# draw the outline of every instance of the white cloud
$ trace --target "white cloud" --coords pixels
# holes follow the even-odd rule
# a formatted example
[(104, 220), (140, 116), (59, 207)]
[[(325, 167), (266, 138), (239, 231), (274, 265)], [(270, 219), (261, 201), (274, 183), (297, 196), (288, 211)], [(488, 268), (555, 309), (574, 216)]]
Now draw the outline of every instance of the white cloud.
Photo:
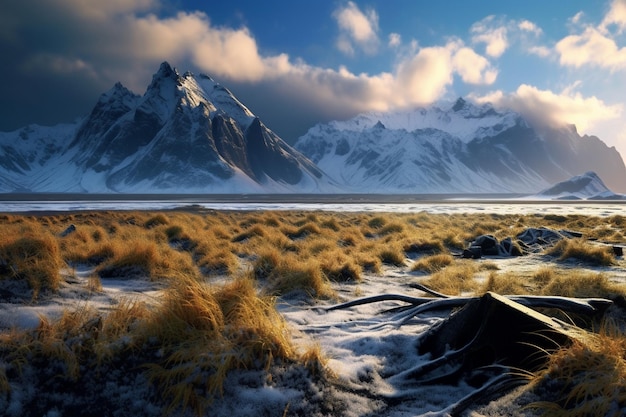
[(388, 44), (391, 47), (396, 47), (400, 46), (401, 42), (401, 35), (397, 33), (390, 33), (388, 39), (389, 39)]
[(476, 23), (470, 28), (473, 43), (484, 43), (486, 46), (486, 51), (487, 55), (497, 58), (505, 52), (509, 45), (507, 35), (507, 27), (498, 19), (495, 16), (491, 15)]
[(618, 46), (614, 39), (602, 33), (600, 30), (593, 27), (588, 27), (580, 34), (569, 35), (558, 42), (555, 47), (556, 51), (560, 56), (559, 60), (561, 65), (574, 67), (578, 68), (587, 65), (594, 66), (611, 70), (620, 70), (626, 68), (626, 48)]
[(378, 16), (375, 10), (371, 9), (362, 12), (357, 5), (350, 0), (346, 5), (336, 10), (333, 15), (339, 25), (340, 34), (337, 42), (337, 46), (339, 50), (350, 55), (354, 54), (356, 46), (368, 54), (373, 54), (376, 52), (380, 42), (378, 36)]
[(622, 105), (609, 105), (594, 96), (584, 97), (578, 92), (573, 91), (578, 87), (579, 83), (566, 87), (561, 93), (555, 93), (549, 90), (541, 90), (536, 87), (525, 84), (520, 85), (515, 92), (506, 94), (501, 91), (497, 91), (483, 96), (470, 96), (474, 100), (481, 103), (490, 102), (499, 107), (510, 108), (522, 114), (533, 122), (555, 126), (566, 124), (575, 124), (579, 130), (585, 132), (602, 122), (617, 119), (622, 115), (623, 109)]
[(490, 85), (494, 83), (497, 77), (498, 71), (492, 68), (488, 60), (471, 49), (467, 47), (460, 47), (454, 54), (452, 58), (454, 68), (461, 77), (464, 82), (470, 84), (483, 84)]
[(555, 49), (559, 56), (560, 65), (578, 68), (585, 66), (589, 66), (616, 71), (626, 69), (626, 47), (619, 46), (615, 34), (610, 31), (610, 27), (617, 26), (617, 36), (626, 28), (626, 0), (612, 0), (609, 9), (600, 24), (596, 26), (582, 22), (583, 12), (578, 13), (569, 21), (574, 25), (569, 29), (573, 32), (556, 43)]
[(612, 25), (616, 25), (621, 33), (626, 27), (626, 0), (613, 0), (609, 10), (605, 16), (600, 26), (600, 30), (604, 32), (608, 31), (608, 26)]
[(552, 49), (548, 47), (544, 46), (531, 46), (526, 50), (531, 54), (536, 55), (543, 58), (549, 57), (552, 53)]
[(540, 28), (534, 23), (528, 20), (521, 20), (517, 25), (518, 29), (522, 31), (531, 33), (536, 36), (538, 36), (542, 34), (542, 29)]
[[(421, 47), (414, 41), (404, 49), (393, 71), (376, 74), (354, 74), (346, 68), (332, 69), (313, 66), (284, 54), (267, 55), (260, 52), (256, 39), (246, 27), (236, 29), (213, 26), (207, 14), (182, 12), (168, 17), (159, 17), (145, 9), (148, 0), (136, 2), (138, 13), (128, 11), (128, 3), (118, 0), (119, 9), (114, 10), (112, 4), (102, 13), (80, 8), (74, 8), (75, 18), (81, 20), (81, 38), (72, 50), (80, 53), (53, 54), (36, 62), (59, 71), (83, 71), (114, 82), (119, 80), (136, 91), (141, 91), (160, 62), (166, 59), (175, 65), (191, 65), (225, 83), (249, 84), (253, 83), (271, 85), (298, 100), (304, 97), (314, 105), (356, 113), (369, 110), (386, 110), (394, 108), (428, 104), (444, 96), (457, 75), (467, 84), (492, 84), (498, 74), (486, 58), (478, 54), (457, 39), (442, 46)], [(377, 39), (377, 17), (373, 11), (361, 13), (353, 3), (348, 3), (336, 17), (350, 34), (349, 45), (361, 47)], [(56, 0), (68, 7), (84, 0)], [(400, 43), (400, 37), (394, 35), (390, 37), (391, 44)], [(111, 17), (102, 21), (105, 14)]]

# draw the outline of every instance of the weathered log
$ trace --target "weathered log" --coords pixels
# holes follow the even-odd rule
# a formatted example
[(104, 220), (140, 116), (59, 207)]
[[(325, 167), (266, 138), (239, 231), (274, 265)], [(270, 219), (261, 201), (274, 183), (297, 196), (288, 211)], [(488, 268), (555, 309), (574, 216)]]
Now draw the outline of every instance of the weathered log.
[[(479, 297), (451, 297), (435, 292), (447, 298), (415, 297), (398, 294), (381, 294), (376, 296), (366, 297), (339, 304), (326, 308), (325, 311), (330, 311), (344, 309), (362, 305), (385, 301), (398, 301), (405, 302), (411, 305), (407, 311), (411, 309), (415, 309), (411, 317), (424, 312), (431, 311), (447, 310), (464, 306), (469, 302), (481, 298)], [(554, 308), (572, 313), (590, 315), (601, 313), (612, 304), (611, 300), (599, 298), (574, 298), (554, 296), (508, 295), (504, 297), (530, 308)]]
[(468, 304), (428, 331), (420, 338), (419, 349), (420, 354), (430, 353), (434, 357), (445, 355), (450, 349), (455, 350), (465, 348), (463, 361), (470, 367), (474, 367), (497, 363), (508, 366), (532, 371), (544, 364), (545, 352), (570, 343), (573, 339), (581, 337), (582, 330), (555, 320), (508, 298), (489, 292)]

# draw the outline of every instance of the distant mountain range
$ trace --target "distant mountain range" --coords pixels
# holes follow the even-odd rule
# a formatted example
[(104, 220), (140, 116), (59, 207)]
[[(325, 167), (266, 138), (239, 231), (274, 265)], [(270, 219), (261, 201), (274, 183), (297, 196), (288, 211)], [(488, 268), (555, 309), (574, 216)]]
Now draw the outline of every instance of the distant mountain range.
[(539, 128), (531, 126), (520, 114), (510, 111), (497, 111), (489, 104), (476, 106), (460, 98), (454, 104), (387, 113), (366, 113), (349, 120), (316, 125), (297, 141), (293, 146), (339, 182), (359, 192), (385, 192), (462, 193), (466, 192), (517, 193), (535, 193), (555, 183), (587, 171), (597, 172), (610, 187), (620, 192), (626, 191), (626, 169), (619, 153), (594, 136), (580, 136), (572, 125), (559, 128)]
[(587, 171), (595, 171), (615, 192), (626, 192), (626, 168), (619, 153), (594, 136), (579, 136), (574, 127), (534, 128), (519, 114), (509, 111), (497, 111), (490, 105), (474, 105), (461, 99), (449, 105), (385, 113), (366, 113), (349, 120), (316, 125), (290, 146), (267, 127), (224, 87), (206, 75), (180, 74), (167, 63), (162, 63), (143, 96), (134, 94), (119, 83), (101, 96), (89, 115), (74, 123), (47, 127), (32, 125), (10, 132), (0, 133), (0, 192), (117, 193), (534, 193)]

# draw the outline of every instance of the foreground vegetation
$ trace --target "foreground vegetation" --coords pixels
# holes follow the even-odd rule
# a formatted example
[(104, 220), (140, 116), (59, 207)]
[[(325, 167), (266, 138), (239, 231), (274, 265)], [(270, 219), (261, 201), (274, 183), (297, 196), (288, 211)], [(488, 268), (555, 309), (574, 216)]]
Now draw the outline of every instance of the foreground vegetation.
[[(153, 394), (162, 400), (166, 415), (189, 410), (200, 416), (220, 394), (229, 371), (236, 369), (261, 369), (270, 376), (275, 366), (300, 366), (317, 379), (329, 377), (320, 347), (297, 348), (290, 339), (286, 323), (274, 308), (276, 298), (296, 291), (309, 299), (337, 300), (336, 287), (361, 282), (369, 274), (381, 274), (388, 268), (399, 268), (437, 291), (451, 295), (489, 292), (615, 298), (626, 295), (625, 285), (613, 283), (606, 274), (575, 269), (571, 265), (610, 265), (616, 262), (610, 246), (596, 243), (623, 243), (626, 239), (626, 217), (468, 215), (332, 213), (320, 212), (251, 212), (175, 211), (167, 212), (90, 212), (41, 216), (1, 215), (0, 278), (5, 283), (25, 283), (34, 304), (57, 292), (65, 284), (61, 270), (86, 265), (94, 270), (89, 286), (99, 292), (102, 280), (121, 277), (151, 280), (163, 288), (163, 296), (155, 307), (132, 300), (123, 301), (109, 312), (99, 312), (82, 305), (56, 319), (43, 318), (36, 330), (13, 330), (0, 333), (0, 396), (11, 396), (11, 381), (32, 376), (23, 370), (28, 366), (35, 367), (37, 389), (52, 390), (59, 381), (85, 389), (86, 380), (122, 367), (155, 390)], [(615, 326), (613, 332), (605, 332), (585, 343), (555, 353), (548, 369), (536, 378), (538, 382), (561, 378), (570, 393), (535, 406), (541, 410), (571, 412), (606, 395), (606, 391), (582, 391), (588, 378), (598, 378), (592, 389), (608, 378), (620, 406), (626, 405), (626, 346), (623, 330)], [(500, 239), (514, 236), (529, 227), (578, 230), (585, 238), (562, 241), (544, 253), (551, 265), (528, 272), (500, 272), (494, 263), (462, 259), (457, 256), (477, 235), (490, 234)], [(576, 368), (579, 361), (598, 364), (582, 370)], [(609, 376), (603, 370), (611, 365), (616, 373)], [(31, 416), (43, 412), (34, 406)]]

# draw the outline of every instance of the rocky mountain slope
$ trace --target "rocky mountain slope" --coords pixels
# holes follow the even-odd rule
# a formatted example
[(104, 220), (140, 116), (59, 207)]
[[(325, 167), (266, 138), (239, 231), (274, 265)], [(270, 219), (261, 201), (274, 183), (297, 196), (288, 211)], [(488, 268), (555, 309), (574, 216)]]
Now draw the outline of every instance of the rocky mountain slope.
[(226, 89), (207, 76), (188, 73), (181, 75), (167, 63), (162, 63), (143, 96), (135, 95), (119, 83), (102, 95), (89, 115), (75, 124), (52, 127), (31, 126), (8, 133), (0, 133), (0, 191), (7, 192), (181, 193), (312, 192), (332, 192), (336, 190), (332, 180), (270, 130)]
[(89, 115), (75, 123), (48, 127), (33, 125), (11, 132), (0, 133), (0, 192), (179, 193), (511, 193), (533, 194), (587, 171), (595, 171), (613, 191), (626, 193), (626, 168), (620, 154), (596, 137), (578, 135), (574, 127), (550, 128), (532, 126), (520, 115), (511, 111), (498, 111), (488, 104), (478, 106), (461, 99), (452, 104), (403, 111), (363, 114), (346, 121), (337, 121), (314, 126), (291, 147), (267, 127), (224, 87), (206, 75), (180, 74), (167, 63), (162, 63), (143, 96), (133, 93), (119, 83), (101, 96)]
[(478, 106), (460, 99), (448, 107), (436, 106), (416, 110), (387, 113), (366, 113), (347, 121), (318, 124), (297, 140), (294, 146), (326, 172), (356, 192), (445, 193), (485, 192), (504, 193), (535, 193), (555, 183), (587, 171), (596, 171), (611, 188), (619, 192), (626, 192), (626, 168), (620, 154), (593, 136), (580, 136), (572, 126), (557, 128), (539, 128), (532, 126), (520, 115), (511, 111), (498, 111), (488, 104)]

